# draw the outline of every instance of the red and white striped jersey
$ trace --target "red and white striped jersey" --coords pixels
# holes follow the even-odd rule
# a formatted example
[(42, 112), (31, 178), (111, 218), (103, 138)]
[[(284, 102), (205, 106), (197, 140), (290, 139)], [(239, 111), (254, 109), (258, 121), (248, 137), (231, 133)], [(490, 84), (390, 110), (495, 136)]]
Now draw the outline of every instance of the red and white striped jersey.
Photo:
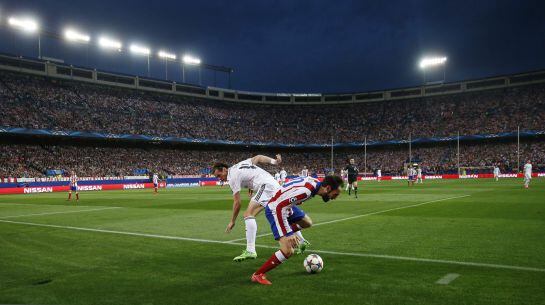
[(73, 174), (70, 178), (70, 186), (77, 186), (78, 178), (76, 174)]
[(292, 180), (286, 184), (282, 185), (273, 198), (270, 200), (268, 205), (275, 208), (279, 205), (284, 207), (288, 205), (300, 205), (305, 201), (313, 197), (317, 192), (319, 188), (321, 183), (317, 179), (310, 177), (301, 177)]

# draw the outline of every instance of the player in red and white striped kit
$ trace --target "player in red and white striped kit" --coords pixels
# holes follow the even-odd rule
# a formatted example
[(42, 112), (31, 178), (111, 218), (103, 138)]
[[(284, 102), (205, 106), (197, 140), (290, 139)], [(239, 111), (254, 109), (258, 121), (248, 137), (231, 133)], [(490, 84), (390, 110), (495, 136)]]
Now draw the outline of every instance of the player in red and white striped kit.
[(298, 247), (299, 241), (297, 237), (294, 233), (302, 229), (312, 226), (312, 220), (300, 209), (297, 206), (310, 199), (316, 195), (321, 196), (324, 202), (335, 199), (340, 193), (343, 182), (341, 178), (337, 176), (326, 176), (322, 182), (310, 177), (295, 179), (283, 185), (269, 201), (265, 208), (266, 217), (270, 224), (274, 237), (280, 243), (280, 249), (273, 254), (251, 277), (251, 281), (266, 285), (271, 285), (271, 283), (264, 274), (281, 264), (294, 254), (294, 249)]
[(69, 195), (67, 200), (70, 201), (72, 196), (72, 192), (74, 191), (76, 196), (76, 201), (79, 201), (78, 184), (78, 178), (74, 171), (70, 177), (69, 190)]

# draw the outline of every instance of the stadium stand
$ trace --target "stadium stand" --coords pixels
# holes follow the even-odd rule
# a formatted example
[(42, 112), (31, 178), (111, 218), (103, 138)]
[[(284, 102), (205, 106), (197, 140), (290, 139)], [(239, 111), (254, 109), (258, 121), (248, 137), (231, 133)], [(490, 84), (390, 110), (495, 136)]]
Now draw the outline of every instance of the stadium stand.
[(545, 88), (544, 84), (415, 99), (340, 105), (301, 106), (297, 105), (247, 105), (205, 100), (188, 100), (178, 96), (87, 84), (13, 73), (1, 72), (0, 77), (0, 105), (4, 111), (0, 124), (4, 127), (22, 127), (38, 129), (90, 131), (119, 134), (136, 134), (219, 140), (272, 142), (292, 144), (310, 143), (323, 144), (330, 143), (332, 135), (336, 142), (363, 142), (365, 137), (370, 141), (405, 139), (411, 134), (413, 138), (453, 136), (458, 132), (463, 135), (486, 134), (516, 131), (518, 126), (523, 130), (542, 130), (545, 119)]
[[(48, 170), (77, 171), (80, 176), (121, 176), (133, 174), (143, 169), (169, 176), (188, 175), (204, 175), (213, 161), (235, 162), (256, 153), (273, 154), (280, 152), (285, 156), (284, 167), (291, 173), (298, 173), (304, 164), (314, 173), (322, 174), (330, 171), (331, 157), (328, 145), (333, 137), (335, 143), (355, 143), (352, 148), (341, 147), (335, 151), (333, 168), (338, 171), (349, 157), (356, 158), (362, 172), (370, 173), (379, 168), (386, 174), (402, 174), (408, 161), (421, 163), (426, 174), (457, 173), (458, 162), (455, 136), (481, 135), (479, 140), (461, 142), (459, 167), (482, 167), (499, 164), (503, 172), (515, 172), (517, 163), (531, 157), (538, 170), (545, 164), (544, 122), (545, 118), (545, 83), (530, 81), (525, 85), (452, 94), (355, 103), (312, 105), (286, 104), (247, 104), (126, 88), (0, 69), (0, 177), (43, 177)], [(69, 131), (119, 135), (147, 136), (153, 140), (140, 142), (78, 139), (64, 140), (52, 139)], [(176, 137), (199, 143), (214, 140), (242, 142), (281, 143), (286, 146), (280, 150), (269, 144), (260, 146), (187, 144), (167, 145), (153, 141), (154, 137)], [(363, 141), (395, 142), (367, 147), (367, 168), (363, 166)], [(26, 128), (39, 131), (31, 135), (10, 136), (9, 128)], [(514, 134), (518, 130), (527, 131), (517, 158)], [(418, 138), (437, 138), (450, 138), (439, 143), (418, 142)], [(410, 134), (413, 140), (411, 161), (406, 140)], [(39, 135), (46, 132), (53, 135), (49, 141)], [(306, 147), (289, 148), (295, 144)]]
[[(125, 147), (101, 147), (54, 145), (12, 144), (8, 145), (0, 145), (0, 177), (44, 177), (46, 170), (54, 169), (78, 172), (80, 176), (119, 176), (132, 175), (136, 169), (147, 169), (152, 172), (158, 172), (165, 176), (188, 175), (205, 175), (213, 162), (221, 161), (233, 164), (254, 154), (264, 154), (273, 155), (279, 151), (263, 151), (241, 150), (237, 151), (209, 150), (194, 150), (154, 147), (141, 148)], [(492, 164), (499, 164), (503, 172), (512, 172), (517, 163), (516, 143), (488, 142), (463, 144), (460, 148), (460, 166), (488, 166)], [(413, 160), (422, 164), (425, 173), (434, 174), (455, 173), (457, 170), (456, 145), (442, 145), (431, 147), (418, 147), (413, 150)], [(367, 155), (367, 173), (380, 168), (384, 174), (402, 174), (408, 158), (407, 146), (402, 147), (386, 147), (368, 150)], [(307, 166), (311, 173), (322, 174), (329, 172), (330, 156), (328, 150), (310, 152), (294, 151), (283, 152), (284, 166), (289, 173), (298, 174), (303, 165)], [(545, 157), (545, 141), (528, 141), (521, 144), (521, 156), (532, 158), (543, 168)], [(350, 150), (335, 153), (334, 167), (338, 169), (343, 167), (347, 158), (356, 158), (363, 173), (363, 155), (361, 151)], [(268, 170), (274, 172), (277, 168), (269, 166)]]

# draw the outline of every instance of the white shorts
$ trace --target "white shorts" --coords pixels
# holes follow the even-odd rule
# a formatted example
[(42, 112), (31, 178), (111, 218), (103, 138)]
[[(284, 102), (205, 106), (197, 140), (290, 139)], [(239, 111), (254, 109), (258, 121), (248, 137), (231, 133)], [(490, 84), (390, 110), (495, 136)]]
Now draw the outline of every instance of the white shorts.
[(531, 175), (525, 174), (524, 179), (527, 180), (531, 180), (532, 179)]
[(259, 204), (264, 207), (269, 203), (270, 199), (274, 197), (274, 196), (277, 192), (280, 186), (276, 185), (272, 186), (274, 185), (262, 184), (257, 190), (251, 200)]

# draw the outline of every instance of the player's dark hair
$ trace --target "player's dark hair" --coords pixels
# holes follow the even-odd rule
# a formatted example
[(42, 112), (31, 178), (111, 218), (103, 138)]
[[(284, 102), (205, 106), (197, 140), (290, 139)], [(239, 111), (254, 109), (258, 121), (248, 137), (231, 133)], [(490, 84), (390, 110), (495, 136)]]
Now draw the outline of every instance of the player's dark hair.
[(340, 186), (342, 189), (343, 185), (343, 181), (341, 177), (333, 175), (330, 175), (325, 177), (321, 184), (322, 187), (329, 186), (331, 187), (331, 190), (335, 190), (339, 188)]
[(224, 168), (229, 168), (229, 166), (227, 164), (219, 162), (216, 162), (212, 167), (211, 171), (212, 173), (217, 170), (222, 170)]

